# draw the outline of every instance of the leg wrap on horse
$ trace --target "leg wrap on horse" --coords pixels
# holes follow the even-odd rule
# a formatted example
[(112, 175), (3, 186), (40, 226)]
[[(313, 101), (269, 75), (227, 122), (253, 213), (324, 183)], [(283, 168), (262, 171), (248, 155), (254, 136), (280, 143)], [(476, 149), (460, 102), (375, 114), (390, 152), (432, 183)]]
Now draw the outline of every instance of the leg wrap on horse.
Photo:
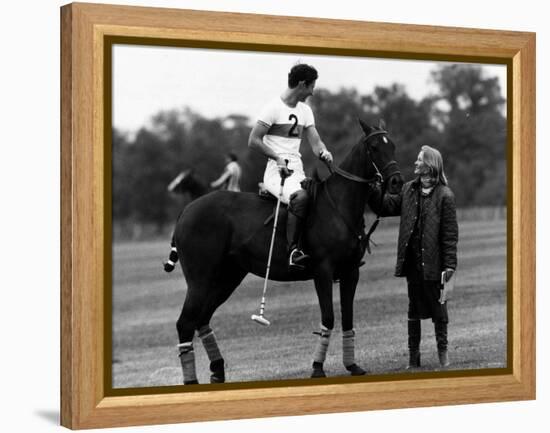
[(324, 363), (328, 349), (330, 340), (331, 333), (332, 331), (328, 329), (321, 325), (321, 330), (319, 333), (320, 339), (319, 337), (318, 343), (316, 349), (314, 353), (314, 357), (313, 361), (316, 363)]
[(354, 364), (355, 364), (355, 332), (352, 328), (352, 330), (344, 331), (343, 334), (343, 363), (346, 368)]
[(212, 373), (210, 383), (221, 383), (225, 382), (225, 378), (224, 361), (216, 341), (215, 334), (207, 324), (198, 330), (198, 335), (201, 340), (210, 361), (210, 369)]
[(203, 327), (198, 330), (198, 335), (201, 340), (209, 359), (211, 362), (216, 361), (222, 358), (214, 333), (208, 325)]
[(177, 346), (179, 350), (179, 356), (182, 368), (184, 380), (184, 384), (198, 384), (196, 373), (195, 360), (195, 356), (192, 342), (185, 342), (187, 343), (182, 343)]
[(346, 369), (350, 372), (352, 376), (357, 376), (366, 374), (367, 372), (355, 363), (355, 331), (353, 329), (343, 332), (343, 363)]

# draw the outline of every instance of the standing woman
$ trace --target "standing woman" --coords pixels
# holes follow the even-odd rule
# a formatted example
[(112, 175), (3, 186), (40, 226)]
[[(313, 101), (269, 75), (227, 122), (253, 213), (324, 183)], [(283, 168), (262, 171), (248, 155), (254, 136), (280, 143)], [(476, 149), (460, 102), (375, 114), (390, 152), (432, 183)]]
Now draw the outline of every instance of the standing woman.
[(398, 243), (397, 261), (395, 275), (407, 278), (409, 304), (408, 313), (408, 327), (409, 369), (420, 367), (421, 320), (431, 318), (434, 325), (440, 366), (445, 367), (449, 366), (447, 333), (448, 323), (447, 303), (443, 294), (442, 277), (447, 282), (456, 270), (457, 262), (458, 227), (454, 194), (449, 187), (444, 171), (442, 157), (439, 151), (429, 146), (422, 146), (415, 164), (415, 179), (405, 184), (400, 194), (396, 195), (385, 194), (380, 202), (380, 193), (374, 194), (370, 203), (374, 209), (379, 208), (379, 214), (383, 216), (401, 216)]

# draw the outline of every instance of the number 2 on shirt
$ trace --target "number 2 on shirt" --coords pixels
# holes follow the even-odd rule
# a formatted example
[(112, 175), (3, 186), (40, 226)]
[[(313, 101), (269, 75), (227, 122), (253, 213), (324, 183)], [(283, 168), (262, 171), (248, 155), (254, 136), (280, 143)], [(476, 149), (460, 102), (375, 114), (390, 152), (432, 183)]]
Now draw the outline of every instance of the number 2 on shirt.
[(296, 115), (294, 114), (290, 114), (289, 116), (289, 120), (294, 121), (294, 123), (290, 129), (288, 133), (288, 136), (291, 137), (299, 137), (299, 133), (295, 131), (298, 125), (298, 119)]

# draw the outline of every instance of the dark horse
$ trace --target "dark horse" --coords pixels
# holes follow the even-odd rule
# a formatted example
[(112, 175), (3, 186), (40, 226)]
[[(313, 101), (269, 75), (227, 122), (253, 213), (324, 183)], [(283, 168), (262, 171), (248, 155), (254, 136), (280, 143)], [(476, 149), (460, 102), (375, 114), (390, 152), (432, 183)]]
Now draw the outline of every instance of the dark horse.
[(193, 169), (188, 169), (179, 173), (177, 177), (173, 179), (166, 189), (170, 192), (177, 194), (184, 194), (188, 193), (191, 200), (195, 200), (199, 197), (204, 195), (213, 190), (208, 183), (198, 176), (195, 173)]
[[(323, 365), (334, 323), (332, 286), (335, 278), (340, 280), (344, 365), (352, 375), (366, 374), (354, 361), (353, 301), (359, 276), (358, 268), (362, 253), (363, 215), (374, 182), (379, 182), (391, 193), (399, 192), (404, 182), (394, 159), (395, 146), (382, 126), (371, 127), (359, 121), (365, 134), (353, 148), (340, 167), (318, 186), (315, 197), (310, 200), (309, 214), (304, 234), (304, 245), (312, 259), (306, 271), (289, 271), (287, 264), (287, 246), (285, 232), (286, 211), (280, 213), (269, 278), (278, 281), (314, 280), (321, 311), (321, 333), (314, 356), (312, 377), (324, 377)], [(225, 382), (224, 361), (209, 323), (216, 309), (227, 300), (248, 273), (265, 277), (272, 226), (273, 201), (263, 199), (256, 194), (216, 191), (198, 198), (187, 206), (176, 224), (174, 238), (187, 286), (187, 292), (182, 311), (177, 323), (180, 356), (185, 384), (197, 384), (193, 346), (193, 338), (196, 330), (209, 356), (212, 383)]]

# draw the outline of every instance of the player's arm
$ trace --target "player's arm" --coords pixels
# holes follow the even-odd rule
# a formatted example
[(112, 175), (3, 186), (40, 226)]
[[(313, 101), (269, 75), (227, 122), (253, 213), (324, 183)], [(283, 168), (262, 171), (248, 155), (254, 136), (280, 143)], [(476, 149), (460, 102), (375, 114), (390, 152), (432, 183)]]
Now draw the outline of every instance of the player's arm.
[(250, 148), (259, 152), (268, 158), (275, 160), (279, 166), (285, 166), (285, 162), (283, 158), (282, 158), (263, 142), (263, 138), (267, 133), (269, 129), (268, 125), (260, 121), (258, 121), (253, 128), (251, 132), (249, 137), (248, 144)]
[(213, 188), (217, 188), (221, 186), (227, 181), (231, 174), (231, 173), (227, 167), (226, 167), (224, 171), (220, 177), (216, 180), (212, 182), (211, 182), (210, 186)]
[(328, 162), (332, 162), (333, 158), (331, 153), (327, 150), (326, 146), (321, 139), (319, 134), (315, 126), (311, 125), (305, 129), (305, 135), (311, 147), (314, 154), (318, 156), (322, 159)]

